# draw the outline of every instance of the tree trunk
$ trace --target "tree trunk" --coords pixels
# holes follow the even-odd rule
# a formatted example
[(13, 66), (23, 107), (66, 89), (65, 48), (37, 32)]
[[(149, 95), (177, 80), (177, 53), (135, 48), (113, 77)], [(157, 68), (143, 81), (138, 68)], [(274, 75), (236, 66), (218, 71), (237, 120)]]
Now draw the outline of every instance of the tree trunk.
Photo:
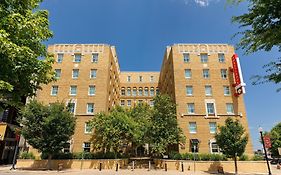
[(48, 170), (51, 170), (51, 163), (52, 155), (50, 154), (48, 154)]
[(237, 160), (237, 156), (235, 155), (234, 159), (235, 167), (235, 175), (238, 175)]

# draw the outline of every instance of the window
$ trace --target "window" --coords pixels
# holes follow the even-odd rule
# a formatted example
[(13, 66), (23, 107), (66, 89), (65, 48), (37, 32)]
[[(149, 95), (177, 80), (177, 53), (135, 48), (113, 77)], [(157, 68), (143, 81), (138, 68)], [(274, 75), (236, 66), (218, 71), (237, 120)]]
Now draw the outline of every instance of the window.
[(70, 143), (68, 142), (64, 144), (63, 147), (63, 152), (65, 153), (69, 153), (70, 151)]
[(201, 62), (202, 63), (207, 63), (208, 61), (208, 54), (200, 54)]
[(94, 112), (94, 104), (92, 103), (87, 103), (87, 113), (89, 114), (93, 114)]
[(143, 96), (143, 92), (142, 88), (139, 88), (138, 96), (139, 94), (139, 96)]
[(190, 151), (194, 153), (197, 153), (199, 150), (199, 140), (197, 139), (190, 139)]
[(214, 103), (207, 103), (207, 113), (210, 114), (215, 114)]
[(90, 146), (91, 146), (90, 142), (84, 142), (83, 145), (83, 151), (86, 152), (90, 152)]
[(132, 95), (135, 96), (137, 95), (137, 89), (135, 88), (133, 88), (133, 92)]
[(154, 96), (155, 95), (154, 92), (154, 88), (150, 88), (150, 96)]
[(60, 53), (58, 54), (57, 55), (57, 61), (58, 63), (62, 63), (64, 54)]
[(127, 100), (127, 106), (131, 106), (131, 100)]
[(186, 86), (186, 95), (191, 96), (193, 95), (193, 87), (191, 86)]
[(148, 96), (148, 89), (149, 88), (145, 87), (144, 92), (144, 96)]
[(210, 85), (206, 85), (205, 88), (205, 95), (208, 96), (212, 96), (212, 87)]
[(209, 126), (210, 132), (211, 134), (215, 134), (216, 132), (217, 127), (216, 126), (216, 122), (209, 122)]
[(143, 103), (143, 100), (138, 100), (138, 103), (141, 104)]
[(92, 127), (88, 121), (86, 124), (85, 122), (85, 128), (84, 133), (89, 134), (87, 133), (92, 133)]
[(97, 74), (97, 69), (91, 69), (90, 73), (90, 77), (91, 79), (96, 78)]
[(125, 106), (125, 100), (121, 100), (120, 104), (121, 106)]
[(70, 86), (70, 95), (77, 95), (77, 86)]
[(185, 78), (191, 78), (191, 70), (189, 69), (185, 69)]
[(219, 153), (220, 151), (218, 146), (216, 142), (210, 142), (211, 152), (212, 153)]
[(95, 95), (96, 89), (94, 85), (90, 85), (89, 88), (88, 96), (89, 95)]
[(52, 86), (51, 93), (52, 96), (56, 96), (58, 93), (58, 86)]
[(81, 54), (74, 54), (74, 62), (79, 63), (81, 62)]
[(227, 110), (227, 114), (234, 114), (234, 110), (233, 105), (232, 103), (227, 103), (226, 106)]
[(194, 114), (195, 112), (195, 110), (194, 103), (188, 103), (187, 106), (187, 113), (190, 114)]
[(68, 103), (67, 107), (68, 105), (68, 111), (71, 113), (75, 113), (75, 108), (76, 104), (71, 102), (69, 103)]
[(225, 62), (225, 57), (224, 53), (219, 53), (218, 56), (220, 64), (221, 63)]
[(127, 76), (127, 82), (130, 82), (131, 80), (131, 76)]
[(154, 105), (154, 101), (152, 100), (150, 100), (150, 104), (149, 104), (152, 108)]
[(221, 69), (221, 78), (223, 79), (227, 79), (227, 69)]
[(160, 94), (159, 93), (159, 90), (157, 86), (156, 91), (156, 95)]
[(203, 78), (207, 79), (208, 78), (210, 77), (209, 73), (209, 69), (203, 69)]
[(77, 79), (79, 75), (79, 69), (73, 69), (72, 73), (72, 77), (73, 79)]
[(121, 95), (124, 96), (125, 96), (125, 89), (123, 87), (121, 90)]
[(190, 57), (188, 53), (184, 53), (183, 55), (184, 63), (186, 63), (190, 62)]
[(153, 82), (154, 80), (154, 76), (150, 76), (150, 82)]
[(139, 76), (139, 82), (142, 82), (143, 81), (143, 77), (141, 76)]
[(230, 87), (228, 86), (223, 86), (224, 90), (224, 94), (225, 96), (229, 96), (230, 94)]
[(55, 69), (55, 78), (58, 79), (61, 77), (61, 69)]
[(97, 63), (98, 61), (98, 53), (93, 53), (92, 56), (92, 62)]
[(189, 132), (192, 133), (197, 133), (197, 127), (196, 122), (189, 122)]
[(127, 90), (127, 96), (131, 96), (131, 88), (128, 87)]

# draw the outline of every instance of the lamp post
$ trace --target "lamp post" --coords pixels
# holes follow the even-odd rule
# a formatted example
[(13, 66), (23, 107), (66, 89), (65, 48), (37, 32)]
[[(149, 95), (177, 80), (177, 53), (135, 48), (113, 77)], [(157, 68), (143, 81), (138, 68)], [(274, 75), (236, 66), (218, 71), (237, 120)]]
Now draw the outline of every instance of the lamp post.
[(259, 127), (259, 130), (262, 142), (265, 154), (265, 159), (266, 157), (267, 164), (269, 175), (272, 175), (271, 172), (268, 160), (267, 153), (265, 146), (265, 145), (263, 137), (263, 131), (262, 127)]

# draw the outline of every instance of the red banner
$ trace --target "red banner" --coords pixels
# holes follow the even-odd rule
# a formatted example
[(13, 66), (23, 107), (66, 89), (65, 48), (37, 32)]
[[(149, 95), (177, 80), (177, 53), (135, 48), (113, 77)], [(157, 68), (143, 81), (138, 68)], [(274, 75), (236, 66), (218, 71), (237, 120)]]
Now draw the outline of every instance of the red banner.
[(238, 65), (237, 61), (238, 55), (236, 54), (235, 53), (232, 57), (233, 72), (234, 73), (235, 85), (237, 86), (241, 84), (241, 80), (240, 78)]
[(263, 139), (264, 141), (265, 147), (267, 148), (271, 148), (271, 143), (270, 136), (269, 135), (265, 135)]

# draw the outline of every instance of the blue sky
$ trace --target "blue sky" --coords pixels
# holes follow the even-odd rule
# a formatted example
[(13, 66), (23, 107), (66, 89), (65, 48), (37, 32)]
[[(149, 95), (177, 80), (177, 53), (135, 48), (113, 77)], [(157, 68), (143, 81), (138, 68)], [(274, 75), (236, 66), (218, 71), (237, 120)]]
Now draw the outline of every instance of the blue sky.
[[(239, 38), (231, 38), (239, 30), (238, 25), (231, 23), (231, 17), (235, 15), (239, 15), (247, 11), (247, 7), (246, 3), (231, 7), (226, 4), (225, 0), (78, 0), (46, 0), (41, 4), (41, 8), (49, 10), (50, 16), (51, 29), (54, 33), (54, 37), (47, 42), (47, 44), (62, 43), (107, 43), (116, 46), (120, 65), (122, 71), (159, 71), (166, 46), (176, 43), (226, 43), (234, 45), (238, 42)], [(280, 55), (276, 50), (269, 52), (260, 52), (249, 55), (243, 55), (243, 50), (236, 50), (240, 56), (245, 82), (247, 83), (245, 101), (248, 119), (252, 140), (254, 144), (254, 149), (261, 148), (258, 139), (259, 135), (258, 130), (259, 125), (266, 130), (270, 130), (276, 123), (281, 122), (281, 92), (277, 93), (276, 90), (281, 85), (268, 84), (256, 86), (251, 85), (250, 77), (256, 74), (263, 73), (262, 66)]]

